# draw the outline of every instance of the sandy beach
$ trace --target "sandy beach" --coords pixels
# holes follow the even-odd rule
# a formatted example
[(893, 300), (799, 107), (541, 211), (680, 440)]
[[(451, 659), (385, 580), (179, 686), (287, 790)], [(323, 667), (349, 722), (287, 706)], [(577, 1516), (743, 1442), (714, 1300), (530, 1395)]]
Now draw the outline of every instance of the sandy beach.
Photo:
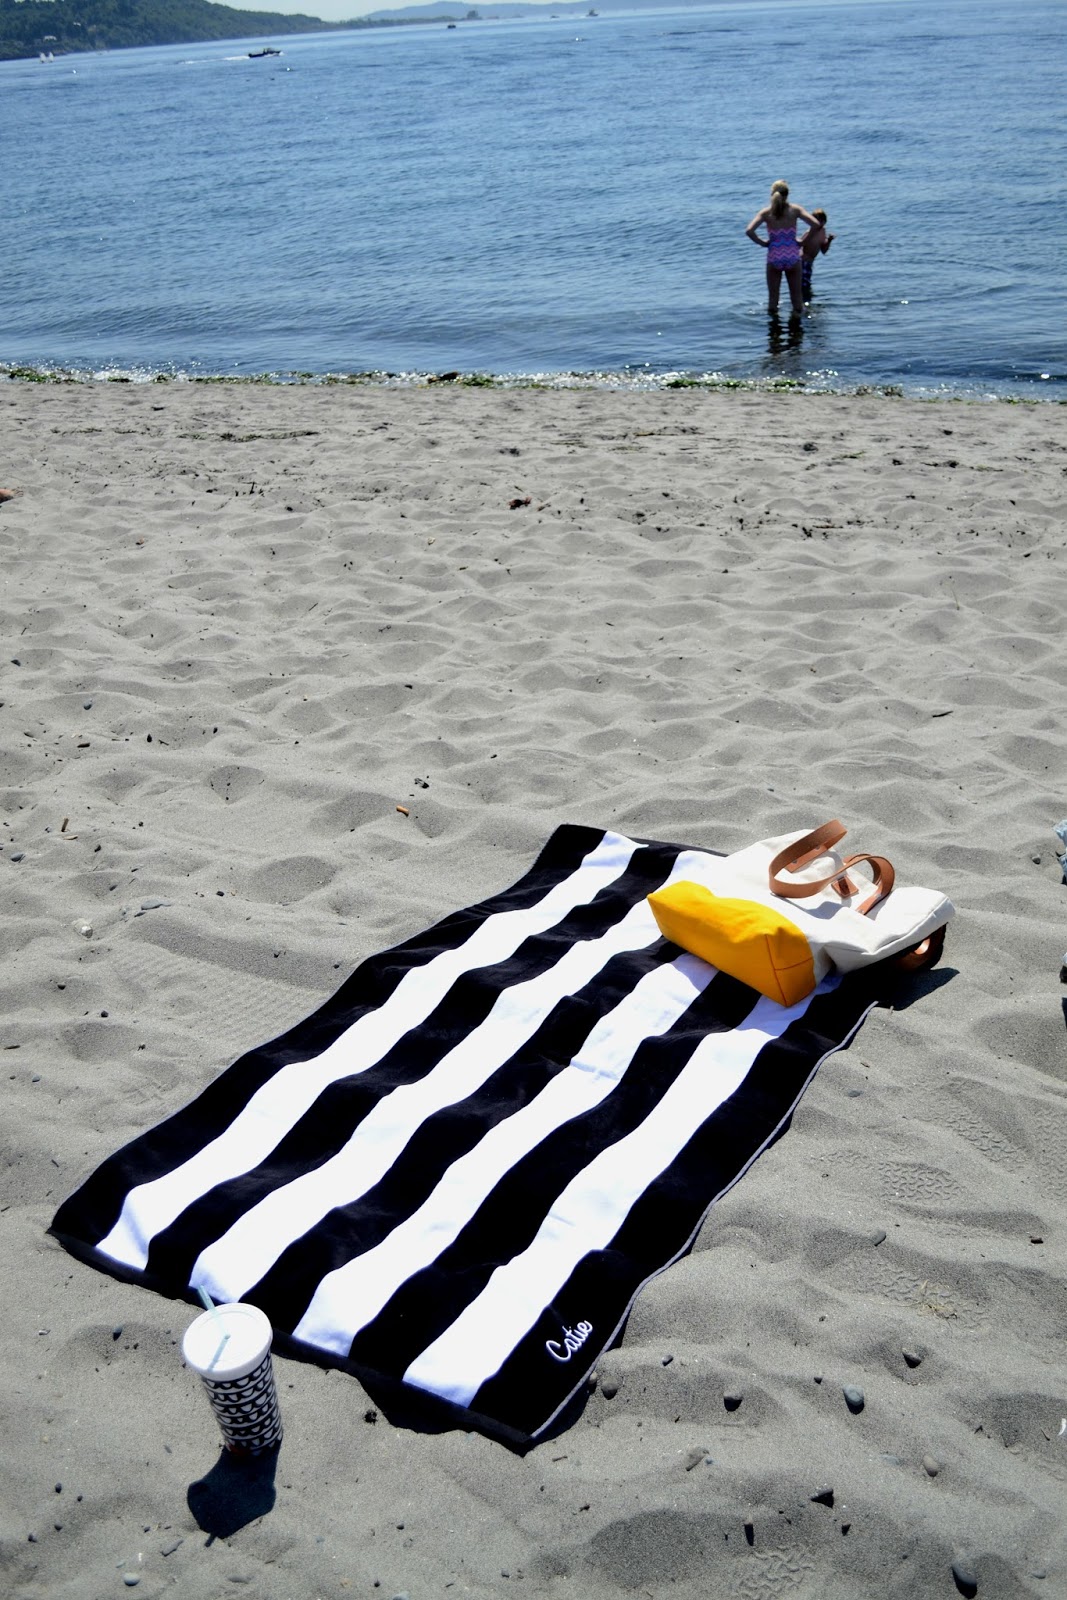
[[(192, 1599), (368, 1596), (741, 1597), (745, 1600), (1067, 1596), (1067, 1251), (1067, 1055), (1061, 982), (1067, 911), (1053, 829), (1067, 814), (1067, 411), (1056, 405), (929, 403), (872, 395), (166, 383), (30, 384), (0, 383), (0, 527), (0, 912), (2, 1028), (0, 1591), (16, 1600), (175, 1594)], [(389, 1420), (352, 1376), (276, 1358), (286, 1438), (270, 1472), (233, 1467), (179, 1343), (192, 1309), (90, 1269), (46, 1233), (57, 1207), (109, 1153), (188, 1102), (238, 1055), (312, 1012), (363, 959), (522, 876), (558, 823), (576, 822), (723, 851), (838, 816), (853, 847), (890, 856), (901, 880), (944, 891), (958, 907), (942, 961), (822, 1067), (781, 1138), (711, 1212), (690, 1254), (647, 1287), (571, 1425), (521, 1455), (472, 1431), (421, 1432)]]

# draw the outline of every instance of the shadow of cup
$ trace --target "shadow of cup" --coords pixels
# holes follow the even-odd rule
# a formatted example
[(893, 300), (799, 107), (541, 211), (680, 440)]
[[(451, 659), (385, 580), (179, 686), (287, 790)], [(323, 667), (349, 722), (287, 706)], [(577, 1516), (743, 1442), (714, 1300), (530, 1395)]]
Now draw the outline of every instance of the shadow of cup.
[(213, 1537), (226, 1538), (251, 1522), (268, 1514), (274, 1507), (276, 1496), (275, 1479), (279, 1450), (275, 1449), (256, 1456), (240, 1456), (223, 1449), (217, 1462), (205, 1477), (190, 1484), (187, 1495), (189, 1509), (199, 1527)]

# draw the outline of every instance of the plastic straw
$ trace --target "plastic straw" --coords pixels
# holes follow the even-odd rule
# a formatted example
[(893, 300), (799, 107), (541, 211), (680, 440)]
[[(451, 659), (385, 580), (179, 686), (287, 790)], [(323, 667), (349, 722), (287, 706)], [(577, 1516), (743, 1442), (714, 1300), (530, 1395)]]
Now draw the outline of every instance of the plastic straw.
[(225, 1324), (219, 1313), (216, 1305), (207, 1291), (203, 1286), (198, 1286), (197, 1291), (199, 1297), (206, 1310), (211, 1313), (213, 1319), (221, 1335), (220, 1343), (213, 1355), (210, 1364), (213, 1368), (216, 1365), (230, 1336), (225, 1328)]

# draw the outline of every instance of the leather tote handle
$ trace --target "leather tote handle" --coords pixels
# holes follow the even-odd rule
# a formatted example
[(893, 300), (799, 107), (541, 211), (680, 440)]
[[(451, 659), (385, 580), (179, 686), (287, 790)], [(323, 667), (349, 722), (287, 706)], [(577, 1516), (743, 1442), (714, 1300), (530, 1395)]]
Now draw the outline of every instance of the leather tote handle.
[[(895, 880), (895, 871), (888, 859), (881, 856), (864, 853), (860, 853), (846, 858), (843, 864), (846, 869), (860, 862), (866, 862), (873, 868), (873, 891), (856, 910), (861, 914), (866, 914), (892, 891)], [(846, 893), (856, 893), (856, 887), (847, 877), (843, 880), (848, 886)]]
[[(828, 851), (844, 837), (847, 830), (839, 820), (833, 820), (812, 831), (781, 850), (769, 863), (768, 878), (770, 891), (783, 898), (800, 899), (812, 897), (832, 883), (836, 886), (843, 876), (838, 868), (828, 875), (815, 880), (801, 881), (779, 877), (783, 871), (794, 872), (799, 871)], [(852, 886), (837, 889), (840, 894), (852, 893)]]
[(847, 868), (866, 861), (872, 868), (874, 875), (872, 892), (857, 909), (860, 914), (866, 914), (892, 891), (895, 879), (894, 869), (887, 858), (861, 852), (844, 859), (842, 867), (818, 879), (802, 881), (780, 876), (784, 872), (795, 873), (833, 848), (848, 832), (842, 823), (835, 819), (814, 830), (781, 850), (771, 861), (768, 871), (769, 887), (772, 893), (787, 899), (801, 899), (813, 897), (830, 885), (843, 898), (858, 893), (857, 886), (847, 874)]
[(894, 958), (893, 965), (904, 971), (916, 971), (934, 965), (940, 956), (944, 947), (946, 932), (945, 926), (941, 926), (917, 945)]

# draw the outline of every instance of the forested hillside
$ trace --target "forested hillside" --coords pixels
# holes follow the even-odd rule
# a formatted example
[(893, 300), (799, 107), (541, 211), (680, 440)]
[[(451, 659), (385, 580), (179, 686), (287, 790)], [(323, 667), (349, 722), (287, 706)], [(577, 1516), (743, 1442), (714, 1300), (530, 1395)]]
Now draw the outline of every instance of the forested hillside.
[(0, 0), (0, 59), (113, 48), (320, 31), (346, 26), (309, 16), (238, 10), (206, 0)]

